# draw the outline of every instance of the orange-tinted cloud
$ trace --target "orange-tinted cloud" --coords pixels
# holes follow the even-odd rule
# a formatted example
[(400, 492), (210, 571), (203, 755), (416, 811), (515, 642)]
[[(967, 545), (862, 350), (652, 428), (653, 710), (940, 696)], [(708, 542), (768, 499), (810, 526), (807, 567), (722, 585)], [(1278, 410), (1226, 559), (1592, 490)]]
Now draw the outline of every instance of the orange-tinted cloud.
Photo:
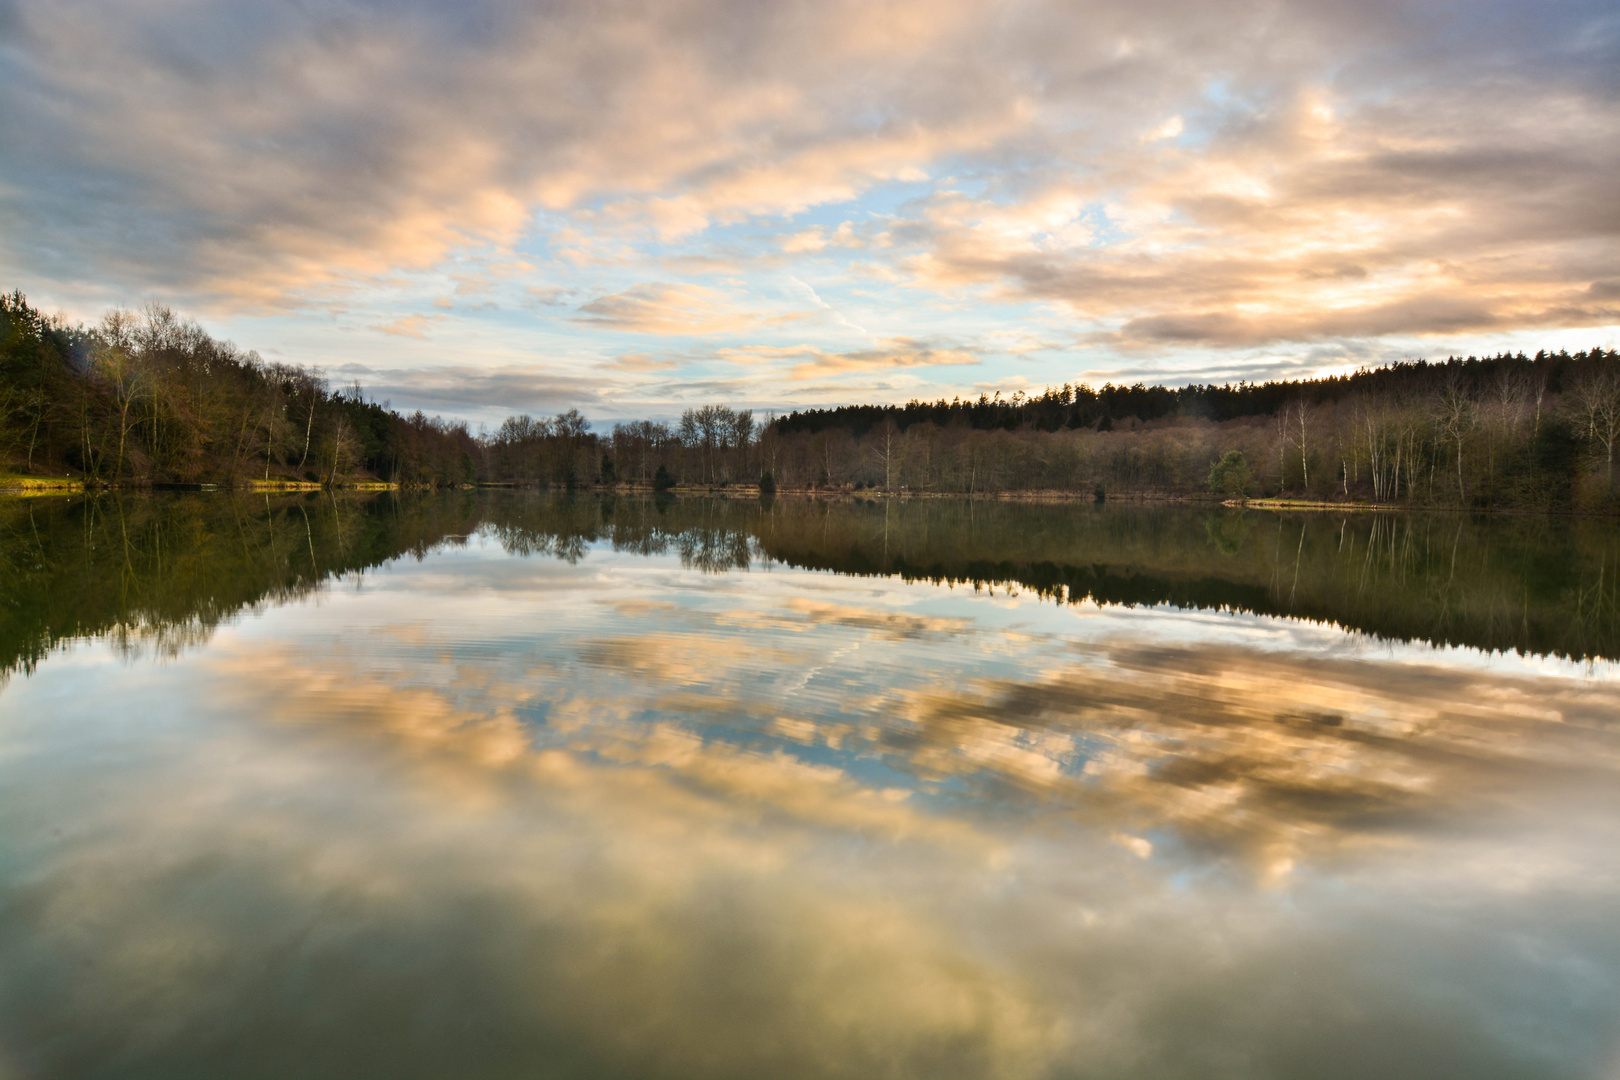
[(396, 319), (390, 323), (374, 325), (369, 327), (388, 335), (425, 339), (429, 336), (427, 331), (435, 323), (443, 320), (444, 316), (434, 316), (418, 314), (413, 314)]
[(721, 358), (744, 364), (800, 361), (788, 369), (791, 379), (803, 380), (848, 372), (897, 368), (976, 364), (982, 362), (982, 355), (968, 348), (935, 345), (908, 338), (895, 338), (877, 343), (877, 347), (844, 351), (833, 351), (807, 344), (792, 346), (743, 346), (719, 351)]
[(618, 293), (601, 296), (581, 305), (575, 321), (599, 328), (648, 334), (682, 335), (734, 333), (759, 324), (759, 316), (734, 309), (714, 290), (694, 285), (651, 284), (636, 286)]

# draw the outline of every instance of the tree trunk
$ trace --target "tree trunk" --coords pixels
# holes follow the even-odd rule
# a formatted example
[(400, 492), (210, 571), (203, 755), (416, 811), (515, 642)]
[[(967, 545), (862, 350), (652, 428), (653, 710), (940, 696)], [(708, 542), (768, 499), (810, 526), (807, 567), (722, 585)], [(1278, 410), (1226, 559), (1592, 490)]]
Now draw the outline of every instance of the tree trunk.
[(1461, 436), (1459, 435), (1456, 440), (1457, 446), (1457, 461), (1459, 488), (1459, 500), (1461, 504), (1466, 504), (1466, 496), (1464, 487), (1463, 470), (1463, 448)]
[(32, 458), (37, 441), (37, 434), (43, 416), (44, 408), (42, 395), (36, 396), (35, 418), (31, 433), (30, 443), (27, 458), (27, 469), (31, 474), (32, 464)]
[(122, 464), (124, 459), (127, 434), (129, 428), (128, 421), (129, 402), (127, 400), (121, 409), (120, 434), (117, 463), (114, 474), (114, 482), (121, 478)]
[(314, 395), (312, 393), (306, 426), (306, 441), (303, 453), (298, 468), (301, 474), (305, 465), (310, 447), (313, 418), (315, 407)]

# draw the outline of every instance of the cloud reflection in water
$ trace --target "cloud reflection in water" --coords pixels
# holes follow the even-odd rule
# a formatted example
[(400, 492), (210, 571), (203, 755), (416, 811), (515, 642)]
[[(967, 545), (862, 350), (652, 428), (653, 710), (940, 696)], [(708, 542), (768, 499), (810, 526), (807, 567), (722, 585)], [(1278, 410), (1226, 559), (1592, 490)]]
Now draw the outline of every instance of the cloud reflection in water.
[(479, 544), (373, 575), (367, 589), (267, 611), (167, 666), (116, 665), (88, 646), (54, 656), (4, 691), (8, 876), (0, 919), (0, 1007), (7, 1058), (21, 1075), (534, 1075), (537, 1061), (559, 1076), (1584, 1076), (1612, 1055), (1620, 953), (1612, 929), (1620, 690), (1608, 670), (1358, 642), (1332, 629), (1253, 618), (1051, 605), (793, 571), (698, 577), (665, 560), (595, 552), (575, 564), (517, 560)]

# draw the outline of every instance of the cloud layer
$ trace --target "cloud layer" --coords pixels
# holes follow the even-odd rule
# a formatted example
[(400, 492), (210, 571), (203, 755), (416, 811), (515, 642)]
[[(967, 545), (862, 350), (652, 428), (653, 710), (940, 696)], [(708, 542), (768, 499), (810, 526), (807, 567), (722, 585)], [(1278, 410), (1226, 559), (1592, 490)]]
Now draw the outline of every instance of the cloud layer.
[[(742, 385), (763, 393), (758, 349), (777, 349), (793, 376), (919, 367), (918, 378), (941, 380), (968, 354), (995, 376), (1059, 377), (1120, 363), (1209, 368), (1211, 354), (1330, 348), (1347, 355), (1583, 328), (1608, 341), (1619, 322), (1620, 21), (1606, 3), (1087, 3), (892, 0), (886, 3), (321, 4), (249, 9), (210, 0), (107, 8), (68, 0), (0, 8), (0, 85), (12, 105), (0, 119), (0, 264), (15, 284), (75, 305), (157, 293), (298, 340), (301, 359), (372, 358), (383, 348), (408, 348), (417, 363), (454, 340), (472, 362), (515, 351), (554, 371), (633, 352), (682, 366), (695, 380), (736, 374), (737, 349), (756, 348)], [(1034, 352), (1007, 347), (1015, 329), (1041, 339)], [(932, 341), (932, 352), (892, 346), (902, 339)]]

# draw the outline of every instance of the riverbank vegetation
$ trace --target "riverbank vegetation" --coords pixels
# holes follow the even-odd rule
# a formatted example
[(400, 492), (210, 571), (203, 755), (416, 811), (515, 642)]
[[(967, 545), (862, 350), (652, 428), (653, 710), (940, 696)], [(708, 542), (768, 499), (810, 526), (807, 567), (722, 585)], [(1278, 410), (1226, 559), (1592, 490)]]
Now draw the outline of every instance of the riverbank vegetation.
[(217, 339), (162, 305), (110, 313), (94, 328), (47, 318), (15, 293), (0, 299), (0, 472), (34, 479), (53, 477), (109, 486), (173, 483), (451, 486), (478, 483), (647, 488), (753, 486), (774, 490), (959, 494), (1043, 492), (1091, 496), (1260, 497), (1450, 507), (1614, 512), (1620, 505), (1614, 452), (1620, 436), (1620, 355), (1612, 350), (1422, 360), (1320, 379), (1217, 386), (1065, 385), (1037, 394), (808, 410), (763, 419), (718, 404), (687, 410), (677, 422), (637, 421), (598, 433), (575, 409), (547, 419), (514, 414), (492, 432), (473, 433), (464, 422), (398, 413), (369, 399), (358, 384), (333, 389), (317, 371), (271, 362)]

